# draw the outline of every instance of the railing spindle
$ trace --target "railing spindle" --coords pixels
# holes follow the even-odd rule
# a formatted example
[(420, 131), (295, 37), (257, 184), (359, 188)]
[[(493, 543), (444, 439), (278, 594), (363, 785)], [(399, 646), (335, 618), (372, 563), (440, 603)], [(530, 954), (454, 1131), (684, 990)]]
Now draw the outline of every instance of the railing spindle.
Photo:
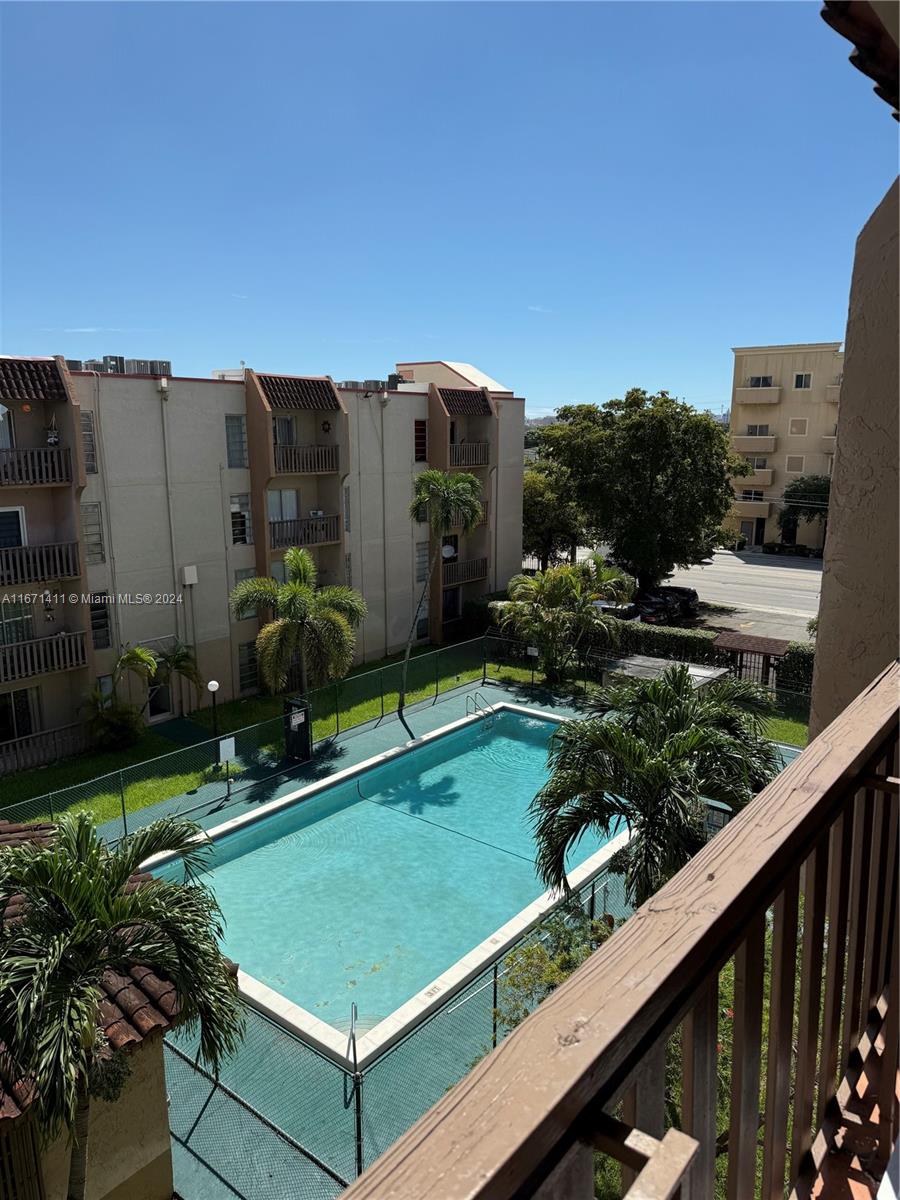
[(852, 805), (848, 805), (833, 824), (830, 835), (830, 850), (827, 919), (827, 956), (825, 974), (821, 1057), (817, 1111), (817, 1125), (821, 1127), (826, 1110), (837, 1094), (841, 1014), (843, 1005), (847, 938), (847, 915), (852, 849)]
[(749, 924), (746, 937), (735, 954), (734, 967), (733, 1041), (727, 1200), (752, 1200), (755, 1190), (756, 1156), (759, 1120), (760, 1073), (765, 937), (765, 912), (754, 917)]
[(793, 1130), (791, 1157), (791, 1178), (795, 1177), (800, 1163), (812, 1146), (812, 1122), (815, 1105), (816, 1072), (822, 981), (824, 930), (827, 895), (829, 839), (827, 835), (820, 839), (803, 867), (803, 928), (797, 1044), (797, 1063), (794, 1093)]
[(713, 1200), (715, 1187), (715, 1161), (717, 1104), (718, 976), (713, 976), (702, 990), (683, 1023), (682, 1042), (682, 1129), (698, 1141), (699, 1147), (689, 1178), (682, 1188), (682, 1200)]
[(847, 969), (845, 988), (840, 1062), (846, 1069), (851, 1053), (858, 1044), (861, 1031), (861, 998), (866, 917), (869, 882), (869, 854), (873, 824), (874, 794), (866, 789), (856, 795), (855, 802), (849, 900)]
[(762, 1200), (782, 1200), (784, 1188), (788, 1112), (790, 1092), (799, 899), (799, 871), (794, 871), (774, 904), (769, 1003), (768, 1047), (765, 1100), (764, 1152)]

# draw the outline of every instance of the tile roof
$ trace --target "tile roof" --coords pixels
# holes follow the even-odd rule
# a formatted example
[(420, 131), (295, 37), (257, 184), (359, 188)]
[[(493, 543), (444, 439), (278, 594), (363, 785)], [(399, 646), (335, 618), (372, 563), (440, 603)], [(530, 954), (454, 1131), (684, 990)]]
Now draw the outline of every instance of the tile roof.
[(900, 54), (897, 46), (872, 5), (858, 0), (825, 0), (821, 15), (824, 21), (839, 34), (855, 45), (850, 57), (851, 64), (875, 82), (875, 94), (892, 107), (896, 119), (900, 105)]
[(791, 643), (785, 640), (726, 631), (719, 634), (715, 639), (713, 644), (717, 649), (744, 652), (751, 652), (776, 656), (784, 655)]
[[(178, 1022), (179, 1002), (174, 984), (146, 967), (132, 966), (127, 975), (107, 970), (101, 981), (102, 997), (98, 1011), (98, 1022), (113, 1049), (130, 1049), (152, 1035), (164, 1032)], [(0, 1043), (0, 1120), (17, 1118), (27, 1107), (32, 1097), (30, 1085), (15, 1075)], [(0, 820), (0, 850), (32, 841), (47, 845), (54, 833), (54, 826), (48, 823), (18, 824)], [(10, 898), (0, 917), (4, 923), (22, 918), (23, 898), (19, 895)], [(132, 876), (126, 886), (127, 893), (153, 878), (142, 871)]]
[(440, 387), (438, 390), (446, 411), (451, 415), (492, 415), (491, 407), (486, 393), (483, 389), (447, 388)]
[(52, 358), (33, 359), (23, 358), (0, 357), (0, 402), (20, 402), (43, 401), (66, 402), (67, 395), (58, 363)]
[(330, 378), (299, 377), (257, 374), (258, 381), (267, 400), (272, 407), (284, 409), (327, 411), (340, 411), (340, 404), (334, 384)]

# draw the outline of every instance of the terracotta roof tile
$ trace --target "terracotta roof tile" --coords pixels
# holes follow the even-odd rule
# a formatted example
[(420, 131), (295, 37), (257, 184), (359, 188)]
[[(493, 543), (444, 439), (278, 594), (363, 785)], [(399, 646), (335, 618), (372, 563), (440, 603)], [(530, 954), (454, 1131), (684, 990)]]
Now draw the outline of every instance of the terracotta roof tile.
[(0, 358), (0, 402), (66, 401), (67, 394), (58, 363), (53, 359)]
[(900, 105), (900, 54), (896, 45), (871, 5), (860, 0), (825, 0), (821, 15), (824, 21), (839, 34), (855, 45), (850, 57), (851, 64), (874, 81), (874, 92), (892, 107), (897, 118)]
[(439, 388), (439, 393), (445, 408), (450, 415), (483, 415), (490, 416), (492, 412), (489, 400), (484, 389), (468, 388)]
[[(98, 1022), (113, 1049), (138, 1045), (144, 1038), (166, 1030), (177, 1022), (180, 1006), (175, 986), (171, 981), (158, 975), (146, 966), (132, 966), (127, 975), (109, 970), (100, 981), (104, 996), (98, 1007)], [(0, 1120), (17, 1118), (28, 1104), (30, 1097), (29, 1088), (20, 1081), (12, 1080), (3, 1068), (3, 1053), (0, 1045)], [(46, 844), (53, 836), (54, 826), (47, 823), (28, 825), (16, 824), (0, 820), (0, 850), (30, 841)], [(20, 918), (23, 910), (23, 897), (12, 896), (0, 917), (3, 922)], [(126, 891), (132, 891), (153, 877), (141, 871), (133, 875), (126, 886)]]
[(751, 652), (776, 656), (782, 656), (787, 650), (791, 642), (785, 640), (726, 631), (719, 634), (714, 641), (714, 645), (717, 649), (744, 652)]
[(267, 400), (272, 407), (284, 409), (327, 411), (340, 411), (340, 404), (334, 384), (330, 378), (300, 377), (258, 374), (257, 379)]

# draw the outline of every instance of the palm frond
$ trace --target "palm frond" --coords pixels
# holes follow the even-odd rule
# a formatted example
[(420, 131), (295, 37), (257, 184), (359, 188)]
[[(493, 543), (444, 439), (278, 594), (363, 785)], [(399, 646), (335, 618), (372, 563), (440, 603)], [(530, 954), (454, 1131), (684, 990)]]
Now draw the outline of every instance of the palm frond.
[(285, 575), (288, 582), (299, 584), (308, 589), (315, 589), (318, 575), (317, 567), (313, 556), (307, 549), (298, 547), (291, 547), (284, 552)]
[(256, 638), (257, 661), (260, 672), (266, 685), (271, 692), (276, 694), (285, 688), (289, 669), (302, 637), (301, 627), (290, 620), (280, 617), (264, 626)]
[(239, 619), (256, 610), (269, 610), (278, 613), (279, 584), (275, 579), (264, 577), (255, 577), (237, 582), (230, 595), (230, 604), (233, 615)]

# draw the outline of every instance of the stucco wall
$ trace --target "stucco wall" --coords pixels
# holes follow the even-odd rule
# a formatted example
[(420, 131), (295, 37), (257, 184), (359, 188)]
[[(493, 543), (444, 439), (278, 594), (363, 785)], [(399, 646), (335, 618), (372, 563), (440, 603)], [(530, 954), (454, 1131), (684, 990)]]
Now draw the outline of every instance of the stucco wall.
[[(88, 1157), (87, 1200), (171, 1200), (173, 1187), (171, 1154), (162, 1037), (155, 1037), (144, 1043), (130, 1055), (131, 1074), (118, 1101), (111, 1105), (99, 1100), (92, 1103)], [(47, 1200), (66, 1200), (70, 1149), (64, 1134), (45, 1151), (42, 1161)]]
[(827, 544), (825, 551), (810, 733), (815, 736), (898, 654), (898, 389), (898, 185), (896, 180), (858, 238), (852, 277), (838, 433)]

